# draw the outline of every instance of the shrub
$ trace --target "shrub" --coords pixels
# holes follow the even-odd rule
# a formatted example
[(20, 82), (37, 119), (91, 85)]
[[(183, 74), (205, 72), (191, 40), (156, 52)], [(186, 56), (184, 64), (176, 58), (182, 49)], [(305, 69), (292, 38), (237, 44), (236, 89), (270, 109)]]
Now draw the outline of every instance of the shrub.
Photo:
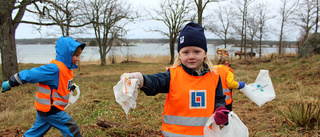
[(280, 111), (281, 115), (283, 115), (289, 125), (293, 126), (297, 126), (302, 127), (308, 130), (309, 129), (319, 129), (320, 119), (320, 114), (319, 101), (309, 101), (305, 102), (303, 101), (299, 101), (288, 105), (288, 110), (286, 111)]

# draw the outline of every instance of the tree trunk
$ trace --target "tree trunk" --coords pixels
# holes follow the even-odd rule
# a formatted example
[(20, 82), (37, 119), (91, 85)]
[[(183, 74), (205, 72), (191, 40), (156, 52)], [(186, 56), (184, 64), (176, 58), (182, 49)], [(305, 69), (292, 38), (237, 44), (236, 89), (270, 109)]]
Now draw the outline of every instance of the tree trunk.
[(2, 74), (2, 78), (3, 80), (7, 80), (10, 76), (18, 72), (18, 68), (17, 57), (15, 39), (15, 27), (13, 21), (12, 23), (11, 12), (13, 11), (7, 8), (11, 8), (4, 5), (2, 5), (0, 11), (0, 38), (1, 54)]
[[(244, 40), (244, 36), (245, 22), (246, 16), (245, 15), (245, 11), (243, 12), (242, 17), (242, 22), (241, 26), (242, 24), (241, 29), (241, 35), (240, 50), (240, 61), (242, 58), (242, 54), (244, 45), (243, 44)], [(245, 10), (246, 6), (245, 5), (247, 3), (244, 3), (244, 8), (243, 6), (244, 9)]]
[(244, 37), (243, 41), (244, 41), (243, 47), (244, 53), (244, 60), (248, 59), (247, 58), (246, 49), (247, 43), (247, 39), (246, 35), (247, 31), (246, 32), (247, 26), (247, 16), (246, 15), (248, 14), (245, 14), (244, 30)]
[(100, 43), (102, 42), (98, 43), (99, 47), (100, 61), (100, 65), (103, 65), (101, 66), (106, 65), (106, 54), (105, 47), (102, 45), (106, 43)]
[(173, 64), (174, 62), (174, 56), (175, 52), (174, 48), (175, 40), (174, 38), (170, 38), (170, 53), (171, 59), (170, 60), (170, 64)]
[[(280, 33), (279, 44), (278, 49), (279, 47), (278, 51), (279, 49), (278, 53), (280, 57), (282, 52), (281, 53), (282, 50), (282, 46), (283, 32), (283, 25), (281, 25), (281, 29)], [(282, 24), (283, 24), (283, 23), (282, 22)]]
[(261, 61), (262, 55), (262, 30), (260, 31), (259, 44), (259, 58)]
[(198, 6), (197, 4), (198, 9), (198, 13), (197, 11), (198, 17), (198, 23), (201, 27), (202, 25), (202, 19), (203, 9), (202, 4), (202, 0), (198, 0)]
[(106, 65), (106, 55), (104, 54), (100, 54), (101, 61), (101, 65)]
[(227, 49), (227, 31), (225, 31), (224, 36), (224, 48)]
[(101, 65), (106, 65), (106, 52), (104, 50), (101, 54), (100, 52)]
[(315, 33), (319, 32), (318, 31), (318, 27), (319, 17), (318, 13), (319, 15), (319, 7), (318, 0), (316, 0), (316, 22), (315, 26), (316, 24), (315, 29)]
[(253, 41), (253, 40), (252, 38), (252, 42), (250, 50), (251, 50), (250, 53), (250, 59), (254, 58), (253, 57), (253, 48), (255, 45)]

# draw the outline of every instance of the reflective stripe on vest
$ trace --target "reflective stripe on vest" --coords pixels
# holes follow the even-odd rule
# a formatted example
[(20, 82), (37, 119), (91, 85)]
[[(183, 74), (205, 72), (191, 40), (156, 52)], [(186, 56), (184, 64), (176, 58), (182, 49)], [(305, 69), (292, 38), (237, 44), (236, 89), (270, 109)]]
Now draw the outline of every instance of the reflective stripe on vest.
[[(177, 134), (164, 131), (162, 131), (163, 136), (166, 137), (177, 137), (181, 136), (181, 134)], [(196, 135), (183, 135), (183, 137), (203, 137), (203, 135), (198, 136)]]
[(51, 90), (44, 88), (45, 87), (38, 86), (38, 92), (45, 94), (46, 94), (50, 95), (51, 91)]
[(167, 124), (172, 124), (188, 126), (205, 126), (206, 122), (208, 121), (209, 117), (190, 117), (174, 116), (164, 115), (163, 118), (163, 122)]
[(69, 99), (70, 94), (64, 96), (60, 96), (57, 92), (55, 92), (53, 93), (55, 98), (57, 98), (67, 100)]
[(225, 100), (227, 101), (227, 100), (231, 99), (231, 93), (230, 89), (223, 89), (223, 92), (226, 96)]
[(38, 103), (46, 105), (50, 105), (50, 99), (42, 99), (38, 97), (37, 96), (36, 94), (35, 99)]
[(219, 76), (215, 74), (208, 72), (202, 76), (192, 76), (185, 72), (181, 66), (174, 68), (170, 68), (170, 86), (169, 90), (164, 107), (163, 117), (162, 115), (163, 120), (161, 129), (164, 136), (191, 136), (189, 137), (198, 136), (203, 136), (203, 129), (209, 117), (214, 113), (215, 103), (215, 93), (217, 85), (219, 80)]
[(60, 105), (65, 107), (68, 103), (61, 101), (54, 101), (55, 102), (52, 104), (56, 105)]

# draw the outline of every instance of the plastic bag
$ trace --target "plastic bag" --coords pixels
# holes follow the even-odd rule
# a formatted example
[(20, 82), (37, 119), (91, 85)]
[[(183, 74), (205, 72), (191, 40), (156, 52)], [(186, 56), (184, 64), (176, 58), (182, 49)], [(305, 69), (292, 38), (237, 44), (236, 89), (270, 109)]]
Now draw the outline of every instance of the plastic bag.
[[(249, 133), (248, 129), (236, 114), (232, 111), (228, 114), (228, 125), (223, 127), (222, 129), (217, 125), (216, 124), (214, 120), (214, 115), (215, 114), (211, 115), (204, 128), (204, 137), (249, 137)], [(211, 126), (209, 125), (212, 125), (212, 129), (208, 128)]]
[[(219, 137), (220, 133), (220, 129), (218, 125), (216, 123), (214, 119), (214, 117), (215, 113), (211, 115), (208, 120), (204, 128), (204, 137)], [(213, 126), (211, 126), (212, 128), (213, 129), (208, 128), (210, 127), (211, 124)]]
[(121, 74), (120, 80), (113, 88), (116, 100), (122, 107), (127, 115), (128, 113), (131, 108), (135, 109), (136, 107), (136, 101), (138, 94), (138, 88), (139, 80), (137, 79), (129, 79), (128, 75), (125, 72), (122, 76)]
[(276, 95), (275, 94), (272, 82), (270, 77), (269, 76), (269, 71), (267, 70), (260, 70), (260, 71), (254, 83), (252, 83), (247, 85), (246, 84), (244, 88), (240, 89), (248, 98), (254, 102), (260, 107), (267, 102), (272, 100), (274, 99)]
[[(80, 91), (79, 86), (78, 87), (75, 83), (73, 84), (75, 87), (75, 89), (70, 91), (68, 104), (66, 105), (65, 109), (70, 105), (75, 103), (78, 99), (80, 95)], [(75, 91), (78, 93), (74, 96), (73, 97), (73, 92)]]

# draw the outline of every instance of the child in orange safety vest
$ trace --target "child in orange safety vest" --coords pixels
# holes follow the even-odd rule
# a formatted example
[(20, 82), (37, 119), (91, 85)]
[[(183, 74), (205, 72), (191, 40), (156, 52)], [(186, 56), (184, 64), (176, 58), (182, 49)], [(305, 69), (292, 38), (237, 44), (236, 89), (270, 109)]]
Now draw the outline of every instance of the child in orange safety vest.
[(235, 81), (234, 79), (233, 68), (232, 70), (229, 66), (229, 53), (227, 49), (219, 49), (218, 47), (217, 52), (217, 65), (214, 65), (214, 68), (216, 68), (219, 74), (222, 81), (222, 83), (223, 91), (226, 96), (226, 108), (231, 111), (232, 111), (232, 105), (233, 99), (232, 97), (233, 93), (232, 89), (241, 89), (245, 86), (245, 82), (241, 81)]
[(222, 89), (222, 83), (218, 73), (213, 68), (213, 66), (207, 56), (207, 45), (203, 27), (190, 21), (182, 30), (179, 36), (178, 43), (178, 56), (175, 61), (175, 62), (166, 72), (150, 75), (142, 75), (140, 72), (128, 73), (129, 78), (139, 79), (140, 83), (139, 87), (147, 96), (153, 96), (159, 93), (167, 93), (167, 97), (165, 103), (162, 118), (162, 128), (161, 126), (162, 136), (203, 136), (204, 134), (203, 129), (210, 116), (215, 113), (214, 119), (218, 125), (222, 125), (228, 122), (228, 115), (229, 111), (225, 106), (225, 96)]
[(2, 83), (2, 94), (9, 90), (13, 87), (18, 86), (22, 84), (29, 83), (38, 83), (38, 90), (35, 97), (35, 107), (37, 111), (37, 116), (33, 125), (29, 130), (24, 133), (23, 137), (35, 137), (44, 136), (52, 126), (60, 130), (63, 136), (74, 137), (82, 137), (80, 129), (75, 120), (70, 117), (65, 111), (65, 107), (67, 106), (69, 100), (70, 92), (72, 88), (73, 74), (73, 69), (77, 68), (76, 63), (79, 59), (81, 53), (85, 46), (85, 44), (77, 41), (69, 37), (62, 36), (57, 40), (55, 48), (56, 50), (56, 58), (54, 59), (48, 64), (28, 70), (23, 70), (11, 76), (9, 80)]

